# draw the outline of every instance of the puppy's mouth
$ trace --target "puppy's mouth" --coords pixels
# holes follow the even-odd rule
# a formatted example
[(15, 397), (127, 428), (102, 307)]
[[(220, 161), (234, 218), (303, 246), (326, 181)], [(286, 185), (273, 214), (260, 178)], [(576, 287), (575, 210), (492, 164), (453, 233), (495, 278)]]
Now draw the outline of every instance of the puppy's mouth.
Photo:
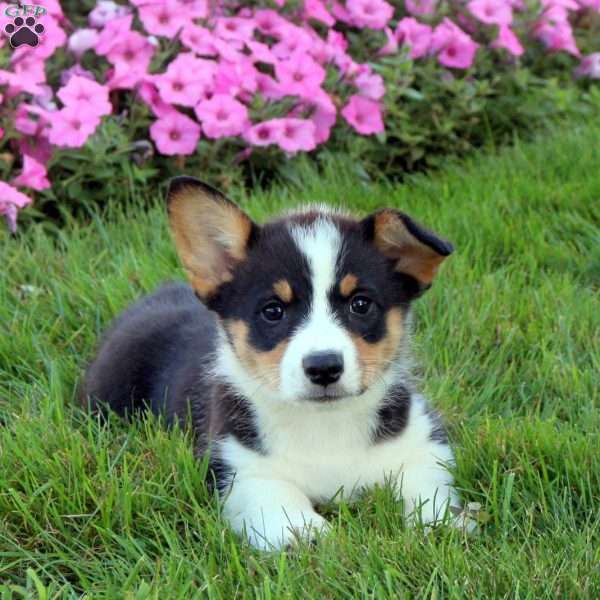
[(324, 387), (320, 386), (316, 386), (305, 395), (303, 399), (311, 402), (327, 404), (328, 403), (333, 403), (342, 399), (356, 396), (361, 394), (362, 390), (358, 392), (352, 392), (339, 386), (333, 385)]

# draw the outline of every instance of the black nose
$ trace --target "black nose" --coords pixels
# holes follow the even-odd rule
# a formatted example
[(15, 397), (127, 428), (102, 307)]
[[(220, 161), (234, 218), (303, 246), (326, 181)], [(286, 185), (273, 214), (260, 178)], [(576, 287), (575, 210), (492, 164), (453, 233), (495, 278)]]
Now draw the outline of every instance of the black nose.
[(321, 352), (308, 355), (303, 359), (302, 363), (305, 373), (312, 383), (319, 385), (326, 386), (339, 380), (344, 370), (343, 359), (342, 355), (334, 352)]

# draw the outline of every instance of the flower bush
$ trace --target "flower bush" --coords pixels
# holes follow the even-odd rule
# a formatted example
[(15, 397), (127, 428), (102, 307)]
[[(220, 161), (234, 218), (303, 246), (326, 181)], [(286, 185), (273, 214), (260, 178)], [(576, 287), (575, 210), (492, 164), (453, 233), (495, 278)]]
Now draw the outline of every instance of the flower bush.
[[(563, 83), (573, 77), (597, 99), (590, 82), (600, 78), (600, 0), (454, 0), (408, 0), (392, 3), (382, 0), (274, 0), (270, 3), (196, 0), (133, 0), (129, 3), (40, 0), (47, 13), (37, 18), (45, 27), (38, 46), (12, 49), (7, 36), (0, 36), (0, 58), (8, 67), (0, 70), (0, 208), (14, 232), (18, 211), (38, 197), (43, 203), (102, 201), (118, 188), (145, 189), (165, 174), (183, 169), (212, 172), (225, 186), (232, 172), (241, 168), (259, 176), (301, 154), (337, 150), (357, 156), (367, 165), (394, 175), (485, 142), (485, 135), (505, 134), (567, 108), (580, 94)], [(15, 6), (0, 2), (0, 31), (11, 19)]]

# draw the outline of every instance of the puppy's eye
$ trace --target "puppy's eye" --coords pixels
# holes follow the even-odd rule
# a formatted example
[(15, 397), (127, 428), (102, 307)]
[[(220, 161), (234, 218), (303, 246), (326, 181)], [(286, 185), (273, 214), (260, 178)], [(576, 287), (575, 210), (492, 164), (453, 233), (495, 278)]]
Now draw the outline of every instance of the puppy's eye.
[(281, 320), (285, 313), (285, 307), (281, 302), (277, 301), (271, 301), (262, 308), (261, 313), (265, 320), (271, 323), (275, 323)]
[(365, 296), (360, 295), (356, 295), (351, 299), (350, 304), (350, 311), (357, 315), (363, 316), (368, 314), (371, 310), (373, 303), (371, 299)]

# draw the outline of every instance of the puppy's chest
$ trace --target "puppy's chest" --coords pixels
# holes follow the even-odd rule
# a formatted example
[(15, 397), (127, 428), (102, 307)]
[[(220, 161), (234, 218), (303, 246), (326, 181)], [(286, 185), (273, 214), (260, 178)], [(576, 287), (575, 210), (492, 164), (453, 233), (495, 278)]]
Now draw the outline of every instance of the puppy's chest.
[(372, 443), (375, 416), (366, 412), (347, 415), (343, 418), (319, 412), (292, 419), (282, 414), (263, 419), (261, 424), (262, 454), (249, 449), (231, 437), (222, 441), (221, 451), (237, 477), (264, 479), (282, 479), (292, 482), (314, 501), (330, 500), (342, 490), (344, 498), (353, 498), (362, 487), (384, 482), (386, 478), (399, 472), (403, 463), (410, 459), (403, 442), (400, 438), (382, 443)]

